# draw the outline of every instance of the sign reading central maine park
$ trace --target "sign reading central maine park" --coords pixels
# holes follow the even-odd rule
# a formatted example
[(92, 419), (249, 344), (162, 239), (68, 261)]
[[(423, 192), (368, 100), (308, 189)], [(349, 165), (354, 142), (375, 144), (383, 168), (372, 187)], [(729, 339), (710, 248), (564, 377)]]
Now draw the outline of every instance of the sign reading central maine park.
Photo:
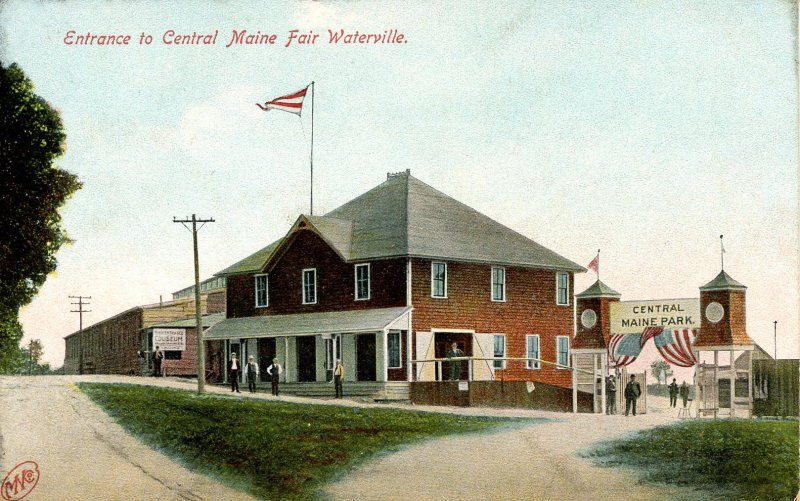
[(700, 328), (700, 299), (673, 299), (661, 300), (616, 302), (610, 303), (610, 310), (611, 332), (617, 334), (640, 333), (647, 327), (660, 327), (672, 329), (685, 328)]
[(153, 330), (153, 347), (158, 346), (163, 351), (184, 351), (186, 348), (186, 340), (185, 329), (157, 328)]

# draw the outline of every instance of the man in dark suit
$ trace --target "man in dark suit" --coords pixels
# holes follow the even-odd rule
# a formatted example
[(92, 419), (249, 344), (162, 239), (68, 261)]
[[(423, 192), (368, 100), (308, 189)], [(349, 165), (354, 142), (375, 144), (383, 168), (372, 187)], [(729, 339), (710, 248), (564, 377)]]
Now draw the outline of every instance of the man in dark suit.
[(630, 379), (625, 388), (624, 394), (626, 401), (626, 407), (625, 416), (628, 416), (632, 406), (633, 416), (637, 416), (637, 400), (641, 394), (641, 388), (639, 382), (636, 380), (635, 375), (631, 375)]
[(228, 363), (228, 370), (229, 378), (231, 385), (231, 392), (235, 392), (240, 393), (238, 383), (239, 372), (241, 368), (236, 353), (232, 353), (231, 358)]
[(342, 398), (343, 394), (343, 381), (345, 374), (345, 370), (343, 365), (340, 359), (337, 359), (334, 370), (334, 374), (335, 394), (336, 398)]
[(162, 367), (163, 353), (157, 345), (153, 353), (154, 371), (154, 377), (162, 377)]
[(668, 386), (669, 390), (670, 404), (671, 407), (676, 407), (679, 388), (674, 377), (672, 383)]
[(267, 368), (267, 372), (270, 376), (273, 396), (279, 396), (279, 376), (282, 370), (277, 358), (274, 358), (272, 364)]
[[(461, 371), (461, 361), (450, 361), (450, 380), (459, 380)], [(457, 343), (453, 342), (451, 349), (447, 353), (447, 358), (464, 357), (464, 352), (458, 348)]]

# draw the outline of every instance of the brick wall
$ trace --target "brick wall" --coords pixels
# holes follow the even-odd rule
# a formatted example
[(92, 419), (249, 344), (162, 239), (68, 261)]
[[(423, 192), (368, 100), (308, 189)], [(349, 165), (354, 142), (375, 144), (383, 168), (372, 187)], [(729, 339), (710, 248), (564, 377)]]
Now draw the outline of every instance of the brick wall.
[[(355, 301), (354, 280), (354, 264), (345, 262), (315, 233), (309, 230), (301, 230), (269, 274), (269, 307), (255, 308), (255, 283), (253, 274), (228, 277), (227, 284), (228, 318), (261, 315), (307, 313), (311, 312), (351, 310), (402, 306), (406, 304), (405, 259), (389, 259), (370, 262), (371, 295), (369, 300)], [(317, 304), (302, 305), (302, 269), (315, 268), (317, 275)]]
[[(746, 332), (746, 314), (745, 291), (735, 290), (721, 290), (717, 291), (701, 291), (701, 328), (695, 346), (717, 346), (734, 344), (743, 345), (751, 344), (752, 342)], [(718, 323), (712, 323), (705, 317), (705, 309), (710, 302), (717, 302), (721, 304), (725, 311), (723, 318)]]
[[(549, 361), (556, 362), (556, 335), (573, 336), (573, 274), (570, 273), (568, 296), (570, 300), (569, 305), (556, 305), (556, 271), (514, 267), (506, 267), (506, 302), (490, 301), (491, 265), (447, 262), (447, 299), (431, 298), (431, 260), (412, 259), (412, 303), (414, 308), (412, 331), (430, 331), (436, 329), (463, 329), (483, 333), (506, 334), (506, 357), (526, 357), (526, 334), (540, 335), (540, 358)], [(525, 363), (511, 361), (505, 370), (497, 370), (496, 379), (538, 381), (563, 387), (571, 387), (571, 371), (558, 369), (542, 364), (540, 369), (532, 370), (525, 368)]]

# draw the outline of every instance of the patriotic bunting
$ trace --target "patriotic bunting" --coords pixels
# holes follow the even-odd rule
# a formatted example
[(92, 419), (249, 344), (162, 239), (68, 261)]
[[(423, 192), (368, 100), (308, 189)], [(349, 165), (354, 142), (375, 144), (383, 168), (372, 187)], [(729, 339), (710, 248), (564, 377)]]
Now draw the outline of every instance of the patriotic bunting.
[(630, 364), (636, 360), (647, 341), (652, 338), (661, 356), (672, 365), (683, 367), (691, 367), (697, 363), (692, 348), (698, 332), (694, 329), (681, 329), (671, 330), (660, 327), (646, 327), (642, 334), (613, 334), (609, 341), (608, 354), (612, 367), (622, 367)]

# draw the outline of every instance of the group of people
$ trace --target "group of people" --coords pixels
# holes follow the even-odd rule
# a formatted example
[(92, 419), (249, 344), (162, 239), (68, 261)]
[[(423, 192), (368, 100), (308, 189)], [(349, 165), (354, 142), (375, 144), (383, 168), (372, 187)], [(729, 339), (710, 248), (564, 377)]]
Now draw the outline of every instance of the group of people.
[[(240, 393), (238, 383), (240, 370), (244, 373), (248, 382), (248, 389), (250, 393), (256, 393), (256, 385), (259, 375), (259, 365), (255, 360), (254, 356), (250, 356), (246, 365), (242, 368), (236, 353), (232, 353), (231, 358), (228, 363), (228, 374), (231, 385), (231, 392), (235, 392)], [(276, 357), (266, 370), (271, 382), (272, 396), (279, 396), (279, 377), (283, 370)], [(335, 398), (342, 398), (343, 394), (343, 382), (345, 374), (344, 367), (340, 359), (337, 359), (333, 372), (335, 388)]]
[[(256, 382), (260, 374), (259, 365), (255, 360), (254, 356), (250, 356), (246, 365), (243, 369), (238, 359), (236, 353), (232, 353), (227, 368), (232, 392), (240, 393), (238, 382), (240, 370), (244, 373), (248, 382), (248, 389), (250, 393), (256, 393)], [(279, 377), (283, 370), (276, 357), (266, 370), (271, 382), (272, 396), (279, 396)]]
[(685, 380), (680, 386), (677, 385), (675, 377), (672, 382), (669, 386), (670, 406), (673, 408), (677, 406), (677, 397), (681, 396), (684, 409), (687, 407), (688, 398), (689, 394), (689, 387)]
[[(637, 414), (637, 401), (640, 397), (642, 393), (640, 384), (636, 379), (636, 375), (631, 375), (629, 381), (626, 385), (624, 391), (624, 396), (626, 404), (625, 417), (632, 413), (635, 417)], [(685, 380), (679, 387), (674, 377), (672, 382), (669, 386), (670, 404), (671, 407), (676, 407), (677, 403), (677, 397), (680, 395), (683, 401), (683, 408), (687, 406), (689, 394), (689, 387)], [(617, 414), (616, 401), (617, 383), (614, 375), (611, 375), (606, 378), (606, 391), (607, 395), (606, 406), (606, 414)]]

